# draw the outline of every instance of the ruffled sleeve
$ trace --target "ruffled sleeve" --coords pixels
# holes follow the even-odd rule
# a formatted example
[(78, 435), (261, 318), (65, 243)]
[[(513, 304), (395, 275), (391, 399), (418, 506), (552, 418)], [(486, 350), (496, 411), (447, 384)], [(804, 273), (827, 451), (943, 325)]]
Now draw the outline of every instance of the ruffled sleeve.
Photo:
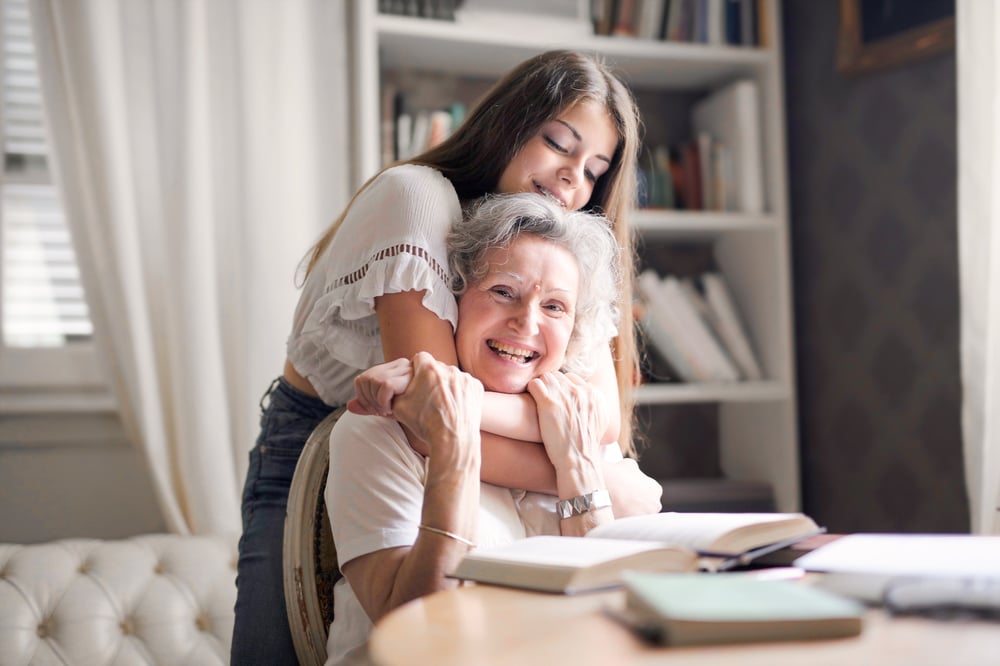
[(324, 391), (317, 383), (324, 383), (324, 367), (332, 362), (363, 370), (382, 361), (381, 344), (374, 308), (375, 298), (384, 294), (424, 290), (423, 305), (454, 328), (457, 321), (457, 305), (449, 287), (446, 247), (446, 236), (451, 227), (462, 216), (459, 200), (449, 180), (432, 168), (413, 165), (403, 165), (386, 170), (357, 196), (337, 233), (306, 280), (296, 313), (293, 331), (288, 344), (289, 357), (298, 371), (309, 378), (325, 400)]

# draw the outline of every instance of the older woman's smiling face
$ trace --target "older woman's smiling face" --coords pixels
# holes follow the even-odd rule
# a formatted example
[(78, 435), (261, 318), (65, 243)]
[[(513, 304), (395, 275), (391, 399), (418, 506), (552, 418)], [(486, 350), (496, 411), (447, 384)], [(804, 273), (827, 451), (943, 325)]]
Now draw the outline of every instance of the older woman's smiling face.
[(580, 281), (577, 262), (572, 254), (564, 248), (529, 234), (522, 234), (508, 248), (492, 250), (485, 255), (490, 269), (483, 279), (469, 287), (459, 300), (456, 344), (461, 368), (482, 381), (487, 390), (508, 393), (522, 393), (531, 379), (561, 368), (573, 329)]

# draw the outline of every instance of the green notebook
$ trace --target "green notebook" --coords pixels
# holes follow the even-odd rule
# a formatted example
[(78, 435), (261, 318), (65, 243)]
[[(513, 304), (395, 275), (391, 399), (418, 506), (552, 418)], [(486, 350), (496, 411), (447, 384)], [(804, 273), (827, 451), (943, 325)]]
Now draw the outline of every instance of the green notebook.
[(759, 580), (747, 573), (697, 574), (672, 574), (628, 572), (623, 577), (626, 595), (626, 617), (633, 627), (657, 642), (672, 645), (712, 644), (847, 637), (861, 633), (864, 608), (861, 604), (812, 587), (803, 582)]

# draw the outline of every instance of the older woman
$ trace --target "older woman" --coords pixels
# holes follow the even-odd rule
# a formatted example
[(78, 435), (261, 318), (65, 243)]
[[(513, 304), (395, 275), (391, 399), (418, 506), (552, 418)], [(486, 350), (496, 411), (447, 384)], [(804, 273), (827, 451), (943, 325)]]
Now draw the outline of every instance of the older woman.
[[(366, 640), (372, 622), (404, 602), (457, 584), (446, 577), (469, 548), (510, 542), (533, 533), (583, 534), (596, 524), (615, 518), (603, 477), (599, 394), (583, 379), (592, 360), (616, 333), (619, 251), (606, 219), (589, 213), (565, 211), (558, 203), (531, 193), (490, 197), (474, 208), (449, 236), (449, 256), (458, 304), (456, 339), (460, 370), (422, 353), (372, 372), (383, 374), (366, 386), (364, 376), (358, 384), (361, 396), (389, 386), (393, 394), (392, 418), (344, 414), (331, 435), (331, 460), (326, 499), (344, 578), (335, 588), (335, 616), (328, 643), (330, 662), (338, 662)], [(537, 403), (543, 443), (556, 472), (558, 497), (549, 499), (480, 482), (480, 426), (484, 390), (511, 393), (529, 392)], [(409, 446), (404, 428), (426, 445), (426, 457)]]

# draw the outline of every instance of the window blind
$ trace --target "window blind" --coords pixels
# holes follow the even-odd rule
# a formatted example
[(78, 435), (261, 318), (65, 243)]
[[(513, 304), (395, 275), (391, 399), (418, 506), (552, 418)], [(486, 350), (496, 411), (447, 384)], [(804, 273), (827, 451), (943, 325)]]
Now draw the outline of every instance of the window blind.
[(0, 54), (3, 60), (0, 85), (0, 129), (4, 154), (3, 173), (0, 183), (0, 239), (2, 246), (0, 283), (3, 343), (8, 346), (35, 347), (62, 346), (77, 340), (89, 340), (92, 330), (75, 256), (62, 205), (49, 171), (48, 144), (39, 78), (32, 40), (30, 19), (26, 0), (3, 0), (0, 15)]

